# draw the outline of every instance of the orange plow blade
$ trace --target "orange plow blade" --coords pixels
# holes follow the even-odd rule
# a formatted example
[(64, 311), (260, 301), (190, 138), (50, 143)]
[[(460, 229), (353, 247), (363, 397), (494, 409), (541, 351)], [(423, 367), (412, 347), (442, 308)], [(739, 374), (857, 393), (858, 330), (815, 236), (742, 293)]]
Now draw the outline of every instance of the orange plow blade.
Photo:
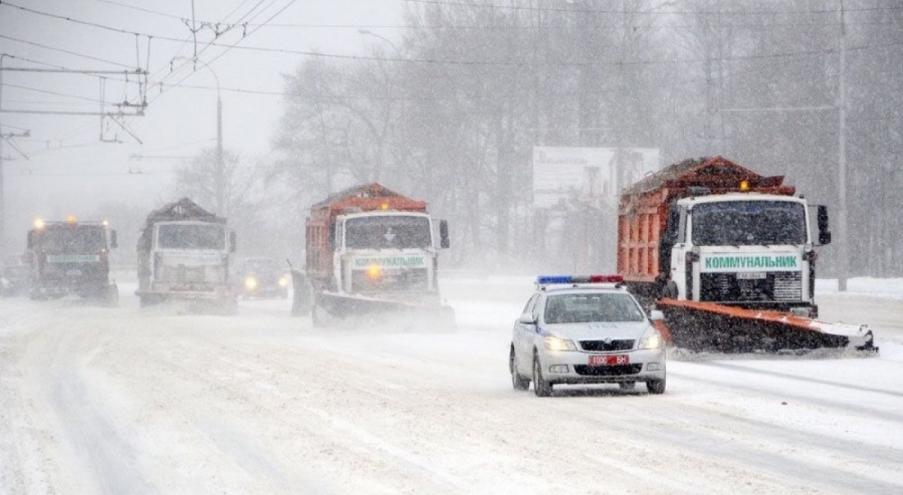
[(664, 298), (658, 301), (657, 306), (665, 313), (665, 324), (673, 344), (678, 347), (695, 351), (734, 352), (753, 352), (757, 351), (776, 352), (784, 350), (807, 350), (825, 348), (846, 348), (860, 350), (878, 351), (873, 342), (873, 335), (868, 326), (825, 322), (799, 316), (786, 312), (769, 310), (749, 309), (709, 302), (687, 301)]

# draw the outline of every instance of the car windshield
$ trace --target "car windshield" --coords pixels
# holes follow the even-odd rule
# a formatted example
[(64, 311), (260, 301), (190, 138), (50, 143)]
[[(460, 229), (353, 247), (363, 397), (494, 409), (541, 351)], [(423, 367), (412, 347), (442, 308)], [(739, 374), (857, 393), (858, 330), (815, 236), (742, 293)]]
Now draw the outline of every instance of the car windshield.
[(431, 238), (430, 223), (428, 218), (419, 216), (396, 216), (373, 216), (348, 219), (345, 223), (345, 244), (347, 248), (368, 249), (398, 249), (427, 248), (431, 247)]
[(646, 317), (630, 295), (618, 293), (575, 293), (549, 296), (546, 303), (544, 317), (546, 324), (577, 323), (602, 322), (641, 322)]
[(692, 237), (694, 244), (703, 246), (710, 245), (728, 246), (733, 245), (768, 245), (781, 244), (800, 245), (806, 243), (806, 218), (804, 206), (796, 202), (782, 201), (729, 201), (731, 202), (701, 203), (692, 208)]
[(198, 249), (221, 250), (225, 249), (225, 234), (224, 229), (221, 225), (209, 224), (165, 224), (159, 226), (158, 235), (158, 247), (174, 249)]
[(40, 234), (38, 245), (41, 250), (47, 253), (66, 254), (95, 254), (106, 248), (105, 232), (101, 226), (60, 226), (58, 227), (49, 227)]

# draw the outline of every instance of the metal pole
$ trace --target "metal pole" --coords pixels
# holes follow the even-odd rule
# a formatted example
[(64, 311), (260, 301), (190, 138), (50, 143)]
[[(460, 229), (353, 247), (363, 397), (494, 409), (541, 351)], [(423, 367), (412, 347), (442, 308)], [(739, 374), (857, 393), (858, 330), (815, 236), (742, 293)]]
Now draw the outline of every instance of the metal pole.
[(225, 211), (225, 201), (224, 186), (225, 178), (223, 148), (222, 117), (222, 103), (219, 91), (219, 87), (217, 87), (217, 139), (216, 162), (216, 175), (215, 180), (217, 213), (222, 216), (226, 216), (228, 212)]
[[(4, 182), (3, 159), (3, 137), (0, 135), (0, 254), (6, 254), (5, 223), (5, 203), (4, 190), (5, 186)], [(3, 65), (3, 61), (7, 54), (0, 54), (0, 109), (2, 109)], [(0, 134), (2, 134), (2, 126), (0, 126)]]
[(838, 144), (838, 200), (839, 206), (837, 227), (838, 233), (838, 258), (837, 262), (838, 280), (838, 291), (846, 291), (849, 266), (848, 255), (847, 198), (846, 134), (845, 116), (846, 112), (845, 83), (846, 48), (844, 10), (843, 0), (840, 0), (841, 31), (840, 36), (838, 101), (838, 115), (839, 121)]

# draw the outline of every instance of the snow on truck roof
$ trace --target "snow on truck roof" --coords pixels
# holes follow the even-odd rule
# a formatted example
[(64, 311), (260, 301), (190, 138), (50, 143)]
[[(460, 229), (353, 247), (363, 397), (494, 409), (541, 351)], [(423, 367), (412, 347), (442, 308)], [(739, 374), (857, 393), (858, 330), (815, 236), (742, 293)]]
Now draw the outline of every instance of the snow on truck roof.
[(330, 195), (325, 199), (311, 206), (312, 209), (316, 209), (328, 207), (340, 201), (358, 199), (364, 200), (397, 198), (406, 200), (420, 204), (425, 208), (425, 203), (407, 197), (389, 189), (378, 183), (374, 182), (369, 184), (362, 185), (349, 188)]
[(784, 176), (764, 176), (756, 173), (721, 156), (685, 160), (671, 165), (624, 189), (623, 194), (628, 195), (644, 193), (664, 187), (675, 186), (710, 186), (718, 184), (737, 184), (742, 180), (747, 180), (752, 187), (779, 187), (783, 181)]
[(146, 225), (164, 221), (195, 220), (199, 220), (218, 223), (226, 223), (226, 219), (218, 216), (204, 209), (186, 197), (174, 202), (168, 203), (161, 207), (149, 213), (146, 220)]

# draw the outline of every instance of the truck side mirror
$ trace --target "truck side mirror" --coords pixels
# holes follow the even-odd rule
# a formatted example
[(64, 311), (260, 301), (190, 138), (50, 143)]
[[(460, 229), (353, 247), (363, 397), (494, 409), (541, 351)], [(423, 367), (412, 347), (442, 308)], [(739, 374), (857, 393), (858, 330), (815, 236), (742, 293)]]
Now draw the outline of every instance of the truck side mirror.
[(237, 237), (235, 231), (230, 231), (229, 234), (229, 252), (233, 254), (236, 250), (237, 246)]
[(447, 220), (440, 220), (439, 231), (440, 229), (440, 247), (445, 249), (450, 247), (450, 242), (449, 235), (448, 224)]
[(829, 219), (827, 206), (823, 205), (818, 205), (817, 210), (817, 223), (819, 234), (818, 241), (820, 245), (827, 245), (831, 243), (832, 237), (829, 227)]
[(118, 239), (117, 232), (115, 229), (110, 231), (110, 245), (111, 249), (114, 249), (118, 247)]
[(27, 247), (28, 249), (32, 249), (34, 245), (34, 241), (33, 237), (34, 235), (34, 231), (29, 231), (27, 237)]

